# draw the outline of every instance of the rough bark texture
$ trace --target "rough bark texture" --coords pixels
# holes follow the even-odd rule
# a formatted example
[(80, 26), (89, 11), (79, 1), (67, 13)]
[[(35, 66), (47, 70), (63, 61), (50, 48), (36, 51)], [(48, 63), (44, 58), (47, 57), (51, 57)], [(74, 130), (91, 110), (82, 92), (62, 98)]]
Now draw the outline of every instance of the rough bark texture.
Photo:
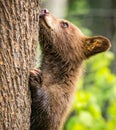
[(36, 48), (38, 40), (38, 24), (39, 4), (39, 0), (28, 0), (30, 1), (24, 0), (0, 0), (0, 130), (28, 130), (30, 126), (30, 94), (28, 86), (28, 82), (29, 70), (33, 68), (35, 64), (35, 60)]

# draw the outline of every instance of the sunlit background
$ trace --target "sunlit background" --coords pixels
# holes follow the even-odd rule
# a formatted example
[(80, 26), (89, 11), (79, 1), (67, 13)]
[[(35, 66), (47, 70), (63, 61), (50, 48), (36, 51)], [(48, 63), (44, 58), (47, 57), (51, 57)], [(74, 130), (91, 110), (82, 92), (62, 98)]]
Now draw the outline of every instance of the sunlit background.
[(46, 8), (52, 12), (53, 14), (59, 18), (63, 18), (67, 19), (78, 26), (82, 31), (85, 35), (89, 36), (94, 35), (102, 35), (107, 37), (111, 40), (112, 44), (112, 47), (109, 52), (97, 55), (98, 56), (93, 57), (86, 62), (86, 67), (85, 72), (83, 76), (80, 80), (77, 85), (77, 92), (75, 96), (74, 103), (72, 109), (72, 111), (67, 120), (63, 129), (64, 130), (116, 130), (116, 56), (116, 4), (116, 0), (43, 0), (42, 2), (42, 6)]

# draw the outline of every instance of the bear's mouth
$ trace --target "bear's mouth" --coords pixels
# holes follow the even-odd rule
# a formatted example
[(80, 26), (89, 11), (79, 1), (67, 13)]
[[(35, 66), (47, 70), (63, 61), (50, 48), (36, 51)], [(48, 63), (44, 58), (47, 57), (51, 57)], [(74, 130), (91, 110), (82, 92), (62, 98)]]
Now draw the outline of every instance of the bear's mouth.
[(45, 26), (50, 29), (51, 28), (48, 23), (46, 19), (46, 18), (49, 13), (50, 12), (46, 9), (43, 9), (43, 11), (42, 9), (39, 17), (40, 18), (40, 22), (41, 20), (44, 25)]

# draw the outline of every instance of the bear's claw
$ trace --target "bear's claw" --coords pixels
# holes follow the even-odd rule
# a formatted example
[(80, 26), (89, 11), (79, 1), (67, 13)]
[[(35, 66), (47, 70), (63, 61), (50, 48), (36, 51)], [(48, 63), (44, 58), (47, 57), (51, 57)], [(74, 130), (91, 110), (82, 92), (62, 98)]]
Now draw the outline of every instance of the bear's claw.
[(30, 71), (29, 83), (31, 87), (35, 87), (40, 85), (42, 83), (42, 79), (41, 78), (42, 74), (40, 69), (34, 69)]

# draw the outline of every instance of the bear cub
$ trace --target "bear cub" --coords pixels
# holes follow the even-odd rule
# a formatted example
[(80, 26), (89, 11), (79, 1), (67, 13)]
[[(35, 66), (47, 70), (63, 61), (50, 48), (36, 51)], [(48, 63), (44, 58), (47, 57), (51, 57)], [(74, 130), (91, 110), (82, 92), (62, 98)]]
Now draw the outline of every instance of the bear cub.
[(61, 130), (64, 122), (69, 112), (75, 91), (76, 88), (75, 85), (78, 78), (81, 73), (83, 61), (96, 54), (99, 53), (103, 52), (109, 49), (111, 45), (109, 40), (103, 36), (99, 36), (87, 37), (79, 30), (80, 29), (68, 21), (63, 19), (58, 19), (50, 13), (47, 9), (43, 9), (40, 15), (39, 26), (40, 24), (39, 37), (42, 54), (42, 58), (41, 65), (39, 69), (35, 69), (30, 72), (29, 84), (30, 90), (31, 88), (32, 104), (31, 109), (32, 109), (30, 122), (31, 120), (31, 125), (30, 130)]

